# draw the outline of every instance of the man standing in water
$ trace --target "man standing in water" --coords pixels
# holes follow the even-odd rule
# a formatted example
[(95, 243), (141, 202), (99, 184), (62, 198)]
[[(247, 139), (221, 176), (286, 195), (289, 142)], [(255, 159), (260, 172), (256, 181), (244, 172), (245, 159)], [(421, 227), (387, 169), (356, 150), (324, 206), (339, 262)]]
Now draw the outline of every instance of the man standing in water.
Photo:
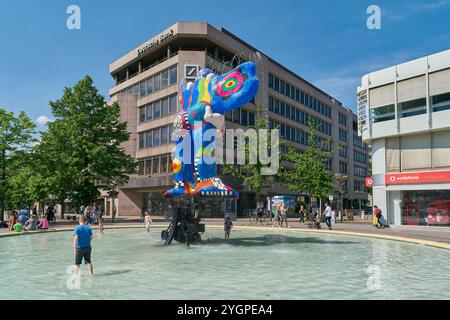
[(91, 228), (87, 224), (87, 220), (86, 216), (82, 215), (79, 220), (80, 224), (75, 228), (74, 233), (74, 238), (73, 245), (74, 243), (75, 263), (75, 272), (78, 273), (80, 272), (80, 266), (83, 258), (87, 266), (90, 276), (93, 276), (93, 266), (91, 262), (91, 241), (93, 238), (93, 233)]

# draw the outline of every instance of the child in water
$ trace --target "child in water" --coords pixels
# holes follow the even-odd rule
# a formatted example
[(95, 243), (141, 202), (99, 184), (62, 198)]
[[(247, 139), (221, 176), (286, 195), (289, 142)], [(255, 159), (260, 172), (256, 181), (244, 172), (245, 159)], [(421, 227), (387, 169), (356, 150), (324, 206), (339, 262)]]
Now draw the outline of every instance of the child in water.
[(229, 216), (225, 219), (224, 225), (225, 237), (225, 239), (229, 239), (230, 235), (231, 228), (233, 227), (233, 224)]
[(104, 234), (104, 220), (102, 215), (101, 213), (98, 219), (98, 223), (99, 229), (100, 234)]

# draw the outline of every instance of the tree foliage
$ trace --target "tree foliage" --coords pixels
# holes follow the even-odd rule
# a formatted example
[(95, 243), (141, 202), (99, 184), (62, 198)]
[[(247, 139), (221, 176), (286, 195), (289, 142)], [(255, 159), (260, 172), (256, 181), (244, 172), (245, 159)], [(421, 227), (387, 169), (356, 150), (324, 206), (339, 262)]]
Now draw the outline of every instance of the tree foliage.
[[(324, 151), (318, 140), (316, 133), (316, 124), (310, 119), (308, 122), (308, 145), (304, 153), (299, 153), (295, 148), (289, 148), (287, 154), (283, 155), (283, 160), (290, 162), (293, 168), (283, 168), (278, 175), (283, 186), (292, 191), (300, 193), (306, 193), (312, 197), (326, 197), (333, 187), (331, 174), (326, 169), (322, 160), (330, 156), (331, 152)], [(327, 141), (324, 143), (328, 144), (331, 142)]]
[(14, 191), (12, 183), (10, 180), (29, 159), (29, 151), (32, 144), (35, 140), (34, 136), (35, 132), (35, 125), (25, 113), (21, 112), (16, 116), (11, 112), (4, 109), (0, 108), (0, 192), (1, 220), (3, 217), (5, 203), (9, 205)]
[(62, 97), (58, 100), (50, 102), (54, 121), (50, 122), (47, 131), (42, 133), (42, 137), (34, 152), (35, 170), (42, 178), (41, 188), (60, 202), (68, 199), (74, 207), (95, 202), (100, 195), (100, 189), (110, 189), (112, 184), (119, 185), (127, 182), (129, 174), (135, 173), (136, 165), (133, 159), (122, 149), (121, 144), (129, 139), (129, 134), (126, 130), (126, 123), (119, 120), (120, 110), (118, 103), (107, 104), (103, 96), (99, 95), (90, 77), (86, 76), (72, 88), (66, 88)]

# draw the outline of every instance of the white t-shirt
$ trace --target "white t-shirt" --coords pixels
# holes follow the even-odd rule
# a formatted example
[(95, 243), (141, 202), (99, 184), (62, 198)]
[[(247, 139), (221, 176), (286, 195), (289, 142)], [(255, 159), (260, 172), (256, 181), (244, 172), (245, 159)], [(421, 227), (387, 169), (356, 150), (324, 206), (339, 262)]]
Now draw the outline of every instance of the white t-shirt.
[(324, 212), (325, 216), (327, 217), (331, 217), (332, 215), (332, 210), (330, 206), (327, 206)]

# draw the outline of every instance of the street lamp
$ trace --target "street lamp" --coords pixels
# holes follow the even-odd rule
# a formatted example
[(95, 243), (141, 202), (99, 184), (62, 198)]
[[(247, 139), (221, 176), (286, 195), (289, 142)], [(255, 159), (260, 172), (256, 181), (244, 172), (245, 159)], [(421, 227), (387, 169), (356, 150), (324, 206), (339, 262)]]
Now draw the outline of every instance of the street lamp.
[(345, 191), (344, 186), (348, 178), (348, 176), (341, 173), (335, 173), (334, 176), (337, 182), (338, 189), (337, 189), (339, 196), (340, 204), (339, 208), (341, 212), (340, 216), (341, 224), (343, 221), (343, 212), (342, 214), (343, 206), (343, 196), (345, 193)]

